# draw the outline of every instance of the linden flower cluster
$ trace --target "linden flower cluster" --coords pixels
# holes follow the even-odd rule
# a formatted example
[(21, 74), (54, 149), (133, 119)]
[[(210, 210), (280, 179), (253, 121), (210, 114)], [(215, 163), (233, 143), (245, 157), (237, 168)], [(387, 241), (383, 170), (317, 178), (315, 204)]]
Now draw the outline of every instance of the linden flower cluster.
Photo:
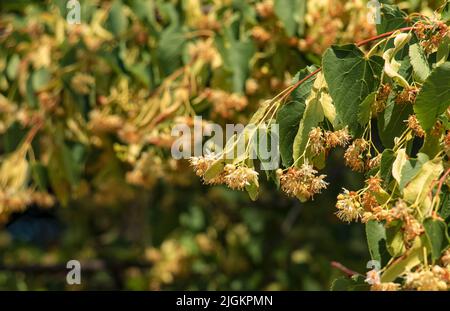
[(240, 166), (237, 167), (231, 164), (227, 164), (224, 169), (224, 171), (226, 174), (224, 177), (225, 184), (232, 189), (237, 190), (243, 190), (247, 186), (258, 183), (258, 173), (254, 169), (246, 167)]
[(159, 248), (150, 248), (145, 251), (145, 256), (148, 261), (154, 264), (151, 269), (150, 272), (151, 277), (150, 288), (154, 290), (160, 290), (163, 285), (170, 284), (179, 276), (185, 275), (187, 272), (187, 263), (189, 259), (189, 255), (186, 249), (175, 239), (168, 239), (170, 240), (165, 240)]
[(384, 282), (386, 283), (373, 284), (370, 289), (372, 291), (396, 291), (400, 290), (400, 284), (395, 283), (391, 282)]
[[(252, 168), (244, 166), (238, 166), (231, 164), (227, 164), (224, 168), (222, 172), (215, 177), (211, 179), (207, 180), (204, 179), (205, 184), (213, 185), (224, 184), (230, 188), (236, 190), (244, 190), (246, 186), (253, 184), (258, 185), (258, 173)], [(211, 155), (196, 157), (190, 157), (190, 163), (194, 170), (197, 176), (204, 178), (206, 172), (216, 160), (215, 156)]]
[(442, 143), (443, 145), (444, 150), (447, 154), (447, 156), (450, 152), (450, 132), (449, 132), (447, 133), (446, 133)]
[(40, 207), (44, 208), (48, 208), (52, 207), (55, 203), (55, 198), (51, 195), (45, 192), (36, 191), (29, 189), (25, 189), (17, 192), (13, 192), (1, 189), (0, 190), (0, 224), (4, 223), (9, 219), (9, 215), (16, 212), (22, 212), (29, 206), (35, 204)]
[(416, 136), (422, 138), (425, 136), (425, 132), (420, 125), (415, 115), (410, 115), (408, 118), (407, 122), (408, 128), (412, 129)]
[(373, 291), (398, 291), (400, 288), (400, 284), (395, 283), (391, 282), (381, 282), (380, 273), (379, 271), (375, 270), (371, 270), (367, 272), (365, 282), (369, 283), (371, 285), (370, 290)]
[(188, 47), (188, 52), (191, 58), (197, 60), (201, 60), (207, 64), (211, 64), (212, 68), (217, 68), (222, 64), (222, 60), (218, 51), (215, 47), (212, 39), (208, 39), (206, 40), (202, 40), (192, 43)]
[(403, 89), (403, 91), (398, 94), (395, 99), (395, 103), (400, 105), (405, 104), (414, 104), (416, 100), (417, 95), (419, 91), (419, 88), (412, 86), (413, 87), (408, 87)]
[(305, 20), (308, 29), (304, 39), (299, 40), (298, 46), (301, 51), (311, 51), (318, 54), (322, 54), (330, 45), (340, 42), (359, 41), (372, 36), (376, 33), (374, 25), (367, 20), (368, 9), (364, 0), (319, 0), (317, 1), (307, 1), (307, 6)]
[(315, 194), (320, 193), (322, 190), (327, 188), (328, 183), (324, 181), (327, 175), (321, 175), (317, 176), (317, 171), (312, 167), (314, 166), (304, 163), (300, 168), (292, 167), (285, 172), (278, 170), (277, 174), (280, 181), (281, 188), (283, 192), (292, 197), (297, 197), (302, 201), (306, 201), (313, 198)]
[(334, 148), (338, 146), (344, 147), (348, 144), (351, 139), (351, 136), (348, 131), (347, 127), (343, 129), (334, 132), (330, 131), (323, 131), (320, 127), (316, 127), (311, 130), (309, 134), (309, 144), (311, 152), (315, 155), (317, 155), (327, 150)]
[(413, 289), (421, 291), (444, 291), (448, 289), (450, 284), (450, 271), (442, 267), (437, 265), (430, 267), (426, 267), (420, 270), (415, 272), (411, 272), (407, 273), (405, 280), (405, 287), (409, 289)]
[(256, 26), (251, 29), (251, 36), (258, 42), (264, 44), (262, 43), (267, 43), (270, 39), (271, 41), (272, 36), (269, 32), (262, 27), (260, 26)]
[(433, 28), (430, 32), (430, 26), (420, 22), (416, 25), (415, 30), (417, 37), (421, 40), (421, 44), (425, 50), (427, 54), (431, 54), (432, 52), (436, 51), (439, 46), (443, 40), (449, 33), (449, 28), (444, 22), (438, 21), (434, 26), (433, 24)]
[(363, 209), (360, 201), (358, 192), (350, 191), (344, 188), (344, 192), (338, 195), (337, 200), (336, 207), (338, 210), (336, 213), (337, 217), (343, 221), (348, 222), (356, 221), (362, 217)]
[(450, 268), (450, 250), (446, 250), (441, 258), (442, 264), (446, 267)]
[(371, 210), (364, 213), (361, 220), (364, 224), (371, 220), (375, 220), (379, 222), (384, 220), (388, 224), (396, 220), (400, 220), (403, 224), (402, 228), (403, 232), (403, 238), (406, 245), (407, 245), (417, 237), (424, 233), (424, 229), (422, 224), (412, 215), (412, 209), (402, 200), (398, 200), (393, 208), (387, 208), (389, 207), (384, 208), (377, 204), (368, 208), (367, 208), (365, 204), (363, 203), (364, 208)]
[(229, 93), (221, 90), (215, 89), (205, 89), (202, 95), (213, 105), (213, 110), (214, 114), (218, 115), (226, 119), (229, 119), (233, 117), (236, 111), (241, 111), (248, 105), (248, 101), (246, 97), (235, 93)]
[(403, 200), (399, 200), (393, 208), (389, 212), (389, 217), (386, 219), (389, 223), (393, 220), (402, 220), (403, 222), (404, 239), (406, 243), (415, 239), (415, 237), (420, 236), (424, 231), (424, 229), (420, 222), (415, 219), (411, 214), (411, 209)]
[(196, 175), (200, 177), (203, 177), (208, 169), (212, 164), (215, 160), (215, 157), (211, 155), (205, 155), (207, 156), (196, 157), (192, 157), (189, 159), (190, 163), (193, 168)]
[(372, 113), (375, 117), (376, 116), (380, 113), (385, 110), (386, 106), (386, 103), (392, 90), (392, 86), (389, 84), (382, 84), (378, 90), (374, 104), (372, 107)]
[(366, 158), (364, 153), (369, 150), (369, 142), (362, 138), (361, 138), (353, 141), (353, 142), (347, 149), (344, 155), (345, 163), (349, 167), (354, 171), (360, 172), (364, 172), (366, 168)]

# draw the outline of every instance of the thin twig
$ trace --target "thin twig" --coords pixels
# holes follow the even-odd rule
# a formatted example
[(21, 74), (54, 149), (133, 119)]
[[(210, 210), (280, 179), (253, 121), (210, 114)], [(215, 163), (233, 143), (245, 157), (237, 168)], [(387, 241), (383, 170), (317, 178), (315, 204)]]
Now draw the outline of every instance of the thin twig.
[(344, 273), (345, 274), (349, 277), (351, 277), (355, 275), (361, 275), (361, 274), (350, 269), (346, 267), (342, 264), (338, 262), (334, 261), (332, 261), (331, 264), (332, 267), (337, 269)]

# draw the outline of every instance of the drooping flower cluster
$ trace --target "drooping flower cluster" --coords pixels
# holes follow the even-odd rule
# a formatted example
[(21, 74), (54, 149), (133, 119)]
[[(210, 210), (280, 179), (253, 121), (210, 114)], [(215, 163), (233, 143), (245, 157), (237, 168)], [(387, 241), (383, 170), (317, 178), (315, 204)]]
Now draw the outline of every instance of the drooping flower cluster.
[(372, 107), (372, 113), (375, 117), (376, 116), (380, 113), (385, 110), (386, 104), (387, 101), (392, 90), (392, 86), (389, 84), (382, 84), (379, 88), (376, 97), (376, 99)]
[(256, 4), (256, 10), (259, 16), (263, 18), (268, 18), (274, 15), (273, 1), (271, 0), (265, 0)]
[(248, 101), (246, 97), (235, 93), (229, 93), (222, 90), (210, 89), (205, 89), (203, 95), (208, 101), (212, 103), (214, 113), (226, 119), (230, 119), (236, 111), (241, 111), (248, 105)]
[[(422, 224), (414, 217), (413, 213), (413, 209), (406, 204), (403, 200), (398, 200), (394, 207), (383, 206), (376, 204), (369, 206), (371, 210), (364, 212), (361, 222), (365, 223), (371, 220), (379, 221), (385, 221), (387, 225), (396, 220), (400, 220), (402, 223), (403, 238), (406, 246), (409, 246), (414, 239), (424, 233), (424, 228)], [(363, 204), (364, 208), (366, 208), (365, 202)]]
[(406, 87), (397, 95), (395, 99), (395, 103), (400, 105), (405, 104), (414, 104), (418, 93), (419, 92), (419, 88), (415, 87)]
[(312, 129), (309, 133), (309, 141), (311, 153), (315, 155), (319, 154), (325, 150), (324, 145), (324, 139), (322, 129), (319, 127), (317, 127)]
[(368, 20), (367, 15), (370, 11), (363, 0), (321, 0), (319, 1), (306, 1), (307, 6), (305, 20), (306, 24), (309, 29), (304, 39), (299, 40), (298, 46), (301, 51), (312, 51), (319, 54), (323, 53), (329, 46), (338, 42), (359, 41), (376, 34), (375, 26)]
[(363, 193), (361, 197), (361, 203), (365, 211), (366, 210), (373, 211), (379, 207), (378, 201), (377, 201), (375, 196), (369, 191), (367, 191)]
[(343, 221), (348, 222), (356, 221), (362, 217), (363, 209), (359, 197), (358, 193), (344, 189), (344, 192), (338, 195), (337, 200), (336, 207), (338, 210), (336, 213), (337, 217)]
[(240, 166), (237, 167), (231, 164), (227, 164), (224, 169), (226, 174), (224, 178), (226, 185), (232, 189), (237, 190), (243, 190), (247, 186), (258, 183), (258, 173), (251, 168)]
[(365, 153), (369, 148), (369, 142), (362, 138), (354, 140), (352, 144), (348, 147), (344, 155), (345, 162), (347, 166), (348, 166), (353, 170), (359, 172), (364, 172), (366, 168), (366, 157)]
[(315, 194), (320, 193), (322, 190), (327, 188), (328, 183), (324, 181), (327, 175), (317, 175), (318, 172), (312, 167), (314, 166), (305, 163), (299, 168), (293, 167), (284, 172), (280, 170), (277, 172), (280, 183), (281, 188), (283, 192), (292, 197), (297, 197), (302, 201), (306, 201), (313, 198)]
[(443, 144), (444, 150), (448, 155), (450, 152), (450, 132), (448, 132), (445, 136), (443, 140)]
[(222, 60), (219, 53), (213, 43), (213, 40), (209, 38), (206, 40), (202, 40), (192, 43), (188, 46), (188, 52), (192, 59), (199, 60), (207, 64), (211, 64), (212, 68), (217, 68), (222, 64)]
[(449, 28), (444, 22), (438, 21), (433, 25), (431, 26), (421, 22), (417, 23), (415, 30), (416, 35), (420, 39), (420, 43), (425, 50), (426, 53), (429, 54), (437, 50), (442, 41), (449, 33)]
[(309, 136), (309, 144), (312, 155), (317, 155), (327, 150), (334, 148), (338, 146), (344, 147), (348, 144), (351, 139), (351, 136), (348, 131), (348, 128), (346, 127), (343, 129), (336, 131), (324, 131), (319, 127), (315, 127), (310, 131)]
[(407, 120), (408, 128), (412, 129), (414, 131), (415, 135), (421, 138), (422, 138), (425, 136), (425, 132), (420, 125), (415, 115), (410, 115)]
[(396, 291), (400, 290), (400, 284), (399, 284), (392, 282), (383, 282), (381, 283), (373, 284), (370, 289), (372, 291)]
[(268, 42), (272, 37), (272, 35), (266, 30), (262, 27), (260, 26), (256, 26), (251, 29), (251, 34), (252, 36), (258, 43), (263, 44)]
[(4, 223), (8, 218), (7, 216), (13, 213), (20, 212), (24, 211), (27, 207), (33, 204), (43, 208), (48, 208), (52, 207), (55, 203), (55, 198), (51, 194), (44, 192), (40, 192), (29, 189), (24, 189), (16, 192), (6, 191), (0, 188), (0, 224)]
[(206, 180), (204, 177), (207, 171), (213, 164), (216, 160), (216, 157), (213, 155), (208, 155), (204, 157), (191, 157), (190, 162), (197, 176), (202, 177), (205, 183), (209, 185), (214, 185), (225, 184), (230, 188), (236, 190), (244, 190), (246, 186), (254, 184), (258, 185), (258, 173), (252, 168), (245, 166), (238, 166), (231, 164), (226, 164), (222, 171), (214, 177)]
[(334, 148), (338, 146), (344, 147), (347, 146), (351, 139), (351, 136), (348, 131), (348, 127), (344, 127), (346, 128), (337, 131), (331, 132), (333, 131), (327, 131), (324, 133), (325, 143), (327, 148)]
[(412, 272), (407, 273), (405, 280), (405, 287), (409, 289), (413, 289), (421, 291), (444, 291), (448, 289), (450, 284), (450, 271), (442, 267), (436, 265), (431, 267), (424, 267), (418, 271)]
[(371, 285), (370, 290), (373, 291), (398, 291), (400, 288), (400, 284), (399, 284), (392, 282), (381, 282), (381, 278), (380, 273), (381, 272), (376, 269), (374, 269), (367, 272), (365, 282)]
[(203, 177), (208, 169), (212, 164), (215, 161), (215, 157), (211, 155), (207, 155), (205, 156), (195, 157), (191, 157), (189, 160), (192, 167), (196, 175), (200, 177)]
[(449, 249), (445, 251), (441, 258), (441, 263), (442, 261), (443, 266), (448, 267), (450, 268), (450, 249)]

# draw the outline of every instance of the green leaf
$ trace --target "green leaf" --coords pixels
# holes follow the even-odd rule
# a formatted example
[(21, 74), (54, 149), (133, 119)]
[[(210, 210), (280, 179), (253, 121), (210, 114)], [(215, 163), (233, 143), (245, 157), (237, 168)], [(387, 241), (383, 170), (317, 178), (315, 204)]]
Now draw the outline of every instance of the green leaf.
[(207, 182), (211, 180), (217, 176), (221, 173), (222, 173), (225, 166), (225, 161), (222, 159), (218, 159), (211, 165), (205, 173), (204, 176), (204, 180)]
[(401, 173), (402, 173), (402, 169), (405, 164), (408, 160), (408, 157), (406, 153), (406, 148), (405, 150), (404, 148), (397, 151), (397, 156), (392, 166), (392, 175), (396, 181), (400, 184), (402, 176)]
[(161, 35), (160, 41), (158, 45), (157, 55), (162, 73), (166, 76), (170, 75), (174, 71), (181, 65), (181, 59), (182, 51), (184, 43), (184, 38), (182, 32), (177, 29), (166, 29)]
[(249, 196), (252, 201), (256, 201), (258, 197), (259, 193), (259, 185), (256, 183), (252, 183), (249, 185), (245, 186), (245, 190), (246, 190)]
[(127, 67), (127, 68), (136, 80), (145, 86), (145, 87), (150, 88), (151, 84), (150, 77), (150, 75), (148, 71), (148, 66), (143, 63), (138, 63), (140, 64), (134, 64), (130, 66)]
[[(386, 50), (383, 54), (383, 58), (385, 61), (384, 68), (384, 72), (387, 76), (391, 78), (398, 84), (406, 88), (410, 87), (408, 82), (399, 72), (401, 68), (405, 66), (404, 62), (397, 61), (397, 54), (402, 51), (405, 45), (411, 40), (412, 36), (411, 34), (399, 33), (393, 40), (394, 47)], [(408, 64), (410, 63), (408, 59)]]
[(382, 275), (381, 280), (383, 282), (392, 282), (398, 277), (402, 275), (413, 268), (419, 264), (423, 261), (423, 250), (419, 239), (417, 239), (413, 246), (404, 257), (390, 265)]
[(324, 151), (319, 154), (314, 156), (312, 160), (312, 162), (313, 166), (319, 170), (321, 170), (325, 168), (326, 164), (326, 156), (325, 151)]
[(69, 179), (66, 175), (66, 170), (63, 163), (61, 159), (56, 152), (52, 152), (50, 155), (48, 167), (48, 174), (50, 185), (58, 200), (62, 206), (67, 206), (69, 202), (70, 195), (71, 189), (71, 185)]
[(379, 81), (384, 61), (381, 57), (376, 56), (366, 59), (364, 54), (359, 48), (354, 45), (346, 45), (344, 46), (334, 46), (326, 51), (323, 58), (323, 69), (326, 81), (328, 85), (330, 94), (336, 108), (337, 117), (343, 124), (348, 125), (351, 132), (355, 133), (360, 129), (358, 121), (356, 117), (359, 113), (359, 107), (362, 101), (371, 93), (377, 90), (379, 85)]
[(386, 185), (388, 185), (390, 182), (392, 178), (392, 166), (395, 160), (395, 153), (393, 150), (389, 149), (385, 149), (382, 154), (380, 168), (380, 175)]
[[(293, 158), (295, 162), (304, 152), (306, 148), (310, 132), (312, 128), (318, 125), (324, 118), (324, 113), (321, 101), (324, 94), (324, 82), (323, 76), (319, 74), (314, 82), (311, 92), (306, 101), (306, 106), (304, 114), (302, 119), (301, 119), (299, 128), (294, 140), (293, 147)], [(300, 165), (301, 163), (297, 163)]]
[(50, 81), (51, 77), (50, 73), (47, 69), (43, 68), (42, 68), (32, 73), (31, 80), (32, 86), (34, 91), (37, 92), (44, 90), (47, 86)]
[(249, 75), (249, 64), (252, 57), (255, 51), (255, 47), (253, 41), (233, 41), (231, 45), (231, 49), (228, 51), (229, 59), (233, 73), (233, 91), (237, 93), (243, 93), (245, 86), (245, 82)]
[(416, 175), (404, 189), (404, 199), (408, 202), (412, 204), (416, 202), (425, 202), (430, 192), (430, 188), (434, 180), (438, 179), (443, 170), (442, 160), (438, 159), (434, 159), (423, 164), (419, 171)]
[(377, 120), (377, 124), (380, 138), (382, 143), (384, 147), (388, 148), (392, 148), (394, 145), (394, 138), (400, 135), (405, 130), (407, 126), (405, 122), (408, 118), (413, 112), (412, 106), (407, 104), (401, 105), (395, 103), (395, 94), (391, 93), (389, 97), (384, 111), (378, 116)]
[(371, 116), (371, 108), (375, 101), (377, 92), (373, 92), (368, 95), (360, 105), (359, 107), (358, 120), (359, 124), (363, 127), (367, 125), (369, 123)]
[(351, 287), (353, 284), (352, 280), (350, 278), (346, 277), (339, 277), (333, 281), (330, 290), (333, 291), (348, 291)]
[(62, 132), (57, 132), (56, 137), (54, 137), (54, 144), (51, 149), (48, 164), (48, 174), (49, 182), (56, 196), (63, 206), (65, 206), (69, 203), (72, 187), (79, 183), (84, 166), (85, 156), (86, 154), (84, 145), (78, 144), (70, 145), (63, 141)]
[(298, 28), (297, 23), (304, 20), (304, 16), (302, 14), (305, 1), (301, 0), (276, 0), (274, 3), (274, 9), (275, 13), (283, 25), (287, 35), (291, 37), (295, 35)]
[(427, 218), (423, 223), (425, 230), (427, 240), (431, 247), (431, 252), (433, 261), (440, 258), (442, 253), (447, 247), (449, 245), (449, 241), (447, 231), (447, 226), (445, 222), (437, 220), (433, 220), (432, 218)]
[[(291, 101), (281, 107), (277, 114), (276, 121), (279, 125), (279, 142), (281, 158), (284, 166), (287, 167), (291, 166), (293, 162), (293, 146), (294, 140), (299, 128), (300, 122), (303, 116), (305, 109), (305, 102), (309, 94), (310, 94), (314, 79), (309, 79), (295, 89), (291, 96)], [(300, 71), (295, 77), (293, 83), (295, 83), (304, 78), (310, 73), (314, 71), (314, 67), (309, 67)]]
[(293, 144), (297, 133), (299, 128), (299, 124), (305, 110), (305, 102), (293, 101), (288, 103), (281, 107), (277, 114), (277, 122), (279, 125), (280, 140), (279, 142), (281, 158), (284, 166), (287, 167), (291, 166), (293, 162)]
[(423, 164), (430, 160), (426, 154), (420, 153), (417, 155), (417, 159), (409, 159), (404, 148), (397, 151), (397, 155), (396, 159), (393, 164), (392, 169), (392, 175), (396, 180), (399, 185), (400, 190), (403, 191), (404, 187), (418, 174)]
[(417, 155), (417, 159), (411, 159), (405, 162), (402, 168), (401, 173), (401, 177), (399, 183), (399, 187), (402, 192), (404, 188), (419, 172), (423, 164), (430, 160), (429, 159), (429, 158), (426, 154), (420, 153)]
[(121, 0), (115, 0), (112, 5), (109, 14), (108, 18), (106, 22), (106, 28), (112, 32), (115, 36), (119, 36), (123, 35), (126, 31), (128, 26), (128, 20), (125, 14), (123, 4)]
[(402, 222), (400, 221), (395, 221), (397, 222), (392, 222), (386, 229), (386, 233), (387, 249), (389, 253), (392, 257), (398, 257), (404, 253), (405, 247), (403, 236), (402, 226)]
[(440, 136), (438, 135), (431, 135), (427, 134), (424, 139), (424, 142), (422, 148), (420, 149), (420, 153), (426, 154), (429, 158), (433, 158), (440, 152), (441, 148), (439, 141), (440, 141)]
[(440, 115), (447, 109), (450, 104), (450, 62), (446, 62), (433, 70), (427, 79), (424, 83), (422, 88), (418, 95), (414, 106), (414, 110), (421, 125), (425, 131), (429, 131), (434, 125), (439, 115)]
[(185, 37), (180, 26), (179, 16), (173, 5), (169, 3), (165, 3), (163, 7), (170, 19), (170, 25), (162, 31), (159, 40), (156, 53), (158, 60), (159, 67), (163, 75), (166, 76), (170, 74), (181, 66), (182, 62), (181, 58), (184, 44), (185, 44)]
[(442, 9), (441, 14), (441, 18), (445, 21), (446, 21), (450, 20), (450, 2), (447, 0), (446, 4), (445, 5)]
[(253, 41), (241, 34), (238, 40), (239, 31), (238, 34), (234, 34), (230, 26), (224, 29), (224, 35), (216, 37), (215, 41), (224, 63), (224, 67), (231, 73), (231, 84), (232, 88), (230, 91), (237, 93), (243, 93), (245, 88), (245, 82), (248, 78), (250, 69), (249, 65), (252, 58), (256, 51), (256, 47)]
[(419, 82), (424, 82), (430, 74), (431, 72), (425, 53), (420, 43), (416, 43), (409, 46), (409, 51), (410, 61), (412, 66), (414, 70), (414, 74), (416, 78)]
[(391, 31), (404, 27), (408, 26), (406, 21), (407, 17), (407, 14), (394, 5), (383, 4), (381, 8), (381, 23), (376, 26), (378, 34), (382, 34)]
[(450, 217), (450, 193), (448, 192), (444, 192), (441, 197), (441, 206), (439, 212), (439, 214), (442, 218), (446, 219)]
[(370, 285), (365, 282), (365, 278), (363, 276), (359, 275), (355, 275), (351, 277), (342, 277), (335, 279), (332, 283), (331, 287), (331, 291), (366, 291), (368, 290)]
[(447, 35), (442, 41), (438, 48), (437, 54), (436, 57), (436, 66), (439, 66), (446, 62), (449, 56), (450, 50), (450, 39)]
[(367, 222), (365, 227), (366, 229), (366, 236), (369, 250), (372, 260), (377, 260), (383, 267), (385, 263), (386, 264), (389, 258), (389, 255), (386, 244), (386, 231), (383, 223), (371, 220), (371, 221)]
[(37, 185), (40, 191), (47, 191), (48, 183), (48, 177), (47, 170), (45, 166), (38, 162), (36, 162), (31, 164), (31, 175), (35, 184)]
[(6, 74), (9, 79), (12, 80), (16, 79), (18, 72), (20, 61), (20, 57), (17, 55), (19, 54), (14, 54), (10, 59), (7, 66), (6, 70)]
[(20, 123), (16, 121), (16, 122), (12, 123), (11, 125), (3, 135), (2, 139), (3, 143), (4, 153), (8, 153), (12, 152), (17, 149), (20, 144), (27, 133), (27, 132), (26, 128), (23, 128)]

